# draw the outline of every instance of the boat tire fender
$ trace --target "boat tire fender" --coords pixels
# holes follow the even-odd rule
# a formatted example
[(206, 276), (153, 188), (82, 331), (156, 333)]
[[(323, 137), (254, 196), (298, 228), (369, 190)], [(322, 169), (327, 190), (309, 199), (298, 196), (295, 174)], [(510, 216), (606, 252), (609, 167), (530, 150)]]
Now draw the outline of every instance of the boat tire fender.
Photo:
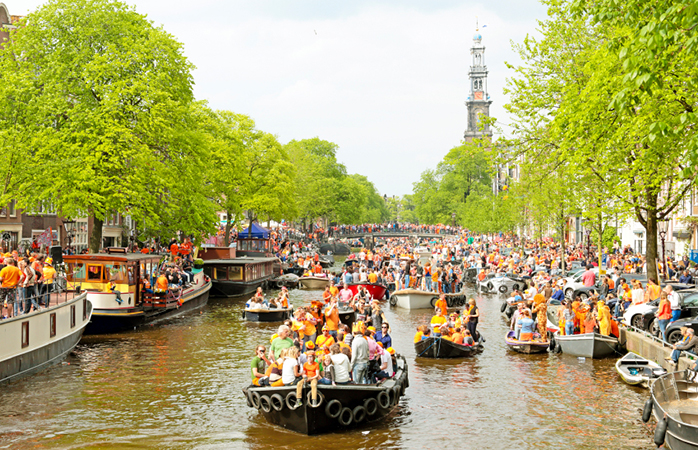
[(646, 423), (648, 422), (651, 416), (653, 407), (653, 403), (651, 398), (649, 398), (645, 403), (643, 410), (642, 416), (642, 420), (645, 424)]
[(494, 288), (494, 286), (492, 282), (488, 282), (488, 284), (486, 286), (489, 291), (492, 291)]
[(658, 422), (655, 429), (654, 438), (654, 443), (659, 447), (665, 443), (665, 439), (667, 428), (668, 422), (666, 418), (661, 418)]
[(262, 411), (267, 413), (271, 411), (272, 407), (271, 405), (271, 401), (269, 397), (263, 394), (260, 398), (260, 407)]
[(344, 426), (348, 426), (352, 424), (353, 418), (353, 413), (351, 409), (347, 407), (343, 407), (345, 408), (342, 408), (338, 418), (339, 423)]
[(367, 410), (362, 406), (360, 405), (355, 407), (352, 411), (353, 417), (354, 422), (358, 424), (359, 423), (363, 422), (366, 418), (367, 414)]
[(379, 406), (384, 409), (388, 409), (390, 406), (390, 398), (387, 390), (384, 390), (379, 393), (376, 398)]
[(285, 401), (287, 407), (291, 410), (295, 410), (299, 407), (297, 405), (296, 407), (297, 399), (295, 391), (292, 391), (287, 394)]
[(395, 401), (395, 391), (391, 389), (389, 389), (386, 391), (389, 397), (389, 406), (393, 406), (396, 402)]
[(558, 341), (555, 346), (554, 351), (555, 354), (560, 354), (562, 351), (561, 346)]
[(251, 399), (251, 393), (248, 392), (245, 397), (246, 397), (247, 406), (249, 407), (253, 407), (253, 405)]
[(449, 307), (453, 307), (454, 305), (454, 299), (452, 297), (448, 297), (446, 300), (447, 302), (447, 306)]
[(260, 409), (260, 395), (257, 391), (252, 391), (250, 394), (250, 398), (252, 405), (255, 409)]
[[(326, 403), (325, 409), (325, 413), (328, 417), (332, 419), (336, 419), (342, 412), (343, 408), (341, 401), (333, 399)], [(336, 408), (336, 413), (335, 411)]]
[(270, 397), (270, 403), (272, 408), (276, 411), (282, 411), (285, 403), (284, 399), (280, 394), (276, 393)]
[(508, 304), (505, 300), (502, 304), (502, 306), (500, 308), (500, 312), (504, 313), (506, 310), (508, 306)]
[(390, 296), (389, 302), (391, 306), (396, 306), (397, 304), (397, 297), (395, 295), (391, 295), (393, 296)]
[(397, 385), (392, 388), (393, 394), (393, 405), (397, 405), (399, 402), (400, 393), (400, 389), (399, 385)]
[(242, 319), (245, 319), (246, 317), (246, 313), (243, 309), (242, 315)]
[(506, 293), (508, 289), (507, 288), (505, 285), (501, 285), (498, 289), (500, 293)]
[(307, 394), (306, 398), (307, 404), (310, 408), (317, 408), (323, 404), (324, 402), (324, 395), (319, 390), (317, 393), (317, 403), (313, 404), (312, 399), (312, 393), (310, 390)]
[(440, 298), (435, 296), (434, 298), (433, 296), (430, 302), (431, 307), (434, 308), (435, 308), (436, 301)]
[(372, 415), (376, 414), (378, 410), (378, 403), (376, 399), (372, 397), (369, 397), (364, 401), (363, 406), (367, 414), (371, 416)]

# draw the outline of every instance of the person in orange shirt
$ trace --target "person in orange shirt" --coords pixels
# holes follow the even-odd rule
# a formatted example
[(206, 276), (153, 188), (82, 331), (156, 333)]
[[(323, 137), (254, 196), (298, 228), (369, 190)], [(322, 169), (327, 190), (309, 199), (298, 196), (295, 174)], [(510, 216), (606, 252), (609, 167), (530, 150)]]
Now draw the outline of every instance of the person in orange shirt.
[(17, 267), (16, 262), (13, 258), (5, 258), (5, 262), (6, 266), (0, 271), (0, 279), (2, 283), (0, 289), (0, 300), (4, 302), (4, 307), (9, 309), (7, 310), (10, 315), (14, 304), (15, 312), (18, 312), (18, 308), (16, 294), (18, 285), (22, 274), (21, 270)]
[(165, 273), (161, 273), (157, 279), (155, 289), (156, 287), (156, 291), (163, 292), (167, 291), (168, 287), (168, 281), (166, 276)]
[(441, 293), (439, 297), (439, 298), (435, 304), (435, 308), (439, 308), (444, 316), (446, 316), (448, 311), (448, 307), (447, 303), (445, 299), (445, 294)]
[(329, 353), (329, 349), (331, 345), (335, 343), (335, 340), (333, 336), (329, 334), (329, 330), (326, 324), (322, 328), (322, 334), (317, 337), (315, 343), (318, 350), (322, 349), (324, 353)]
[(463, 343), (464, 337), (462, 333), (462, 328), (460, 327), (456, 327), (454, 332), (452, 336), (451, 337), (453, 342), (457, 344), (462, 345)]
[(438, 327), (439, 327), (445, 323), (446, 323), (446, 318), (443, 314), (442, 310), (437, 308), (436, 311), (436, 315), (433, 316), (430, 322), (433, 328)]
[(307, 346), (308, 348), (306, 352), (307, 362), (303, 364), (303, 370), (302, 375), (303, 381), (296, 384), (296, 398), (300, 400), (302, 393), (302, 389), (306, 383), (310, 383), (311, 387), (311, 399), (312, 405), (317, 404), (317, 386), (320, 376), (319, 365), (315, 359), (315, 351), (313, 343), (308, 341)]
[(414, 337), (414, 343), (416, 343), (422, 340), (422, 338), (425, 334), (427, 327), (423, 325), (422, 325), (418, 327), (417, 328), (417, 332)]
[(339, 293), (339, 289), (335, 286), (334, 280), (330, 280), (330, 292), (332, 297), (338, 297)]
[(281, 291), (279, 298), (281, 302), (283, 308), (288, 308), (289, 306), (289, 296), (288, 291), (286, 286), (282, 286)]
[(336, 297), (332, 297), (329, 304), (325, 309), (324, 313), (325, 319), (325, 326), (322, 328), (326, 327), (330, 336), (337, 340), (337, 332), (340, 320), (338, 312), (337, 299)]
[(316, 264), (313, 269), (314, 273), (317, 274), (321, 274), (323, 270), (321, 265), (320, 264)]

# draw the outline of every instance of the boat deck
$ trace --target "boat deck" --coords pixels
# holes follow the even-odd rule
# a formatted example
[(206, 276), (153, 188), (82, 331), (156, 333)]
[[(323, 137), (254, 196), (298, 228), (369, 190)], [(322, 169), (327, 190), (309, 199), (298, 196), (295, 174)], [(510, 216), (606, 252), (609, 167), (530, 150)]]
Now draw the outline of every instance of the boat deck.
[[(678, 418), (683, 422), (691, 425), (698, 426), (698, 401), (695, 397), (687, 400), (675, 400), (668, 403), (664, 406), (665, 411), (670, 415)], [(693, 394), (698, 393), (698, 391), (693, 390)]]
[[(48, 307), (52, 307), (67, 302), (80, 295), (81, 294), (71, 291), (72, 292), (67, 292), (54, 292), (50, 294), (49, 305)], [(0, 303), (0, 317), (5, 318), (12, 318), (13, 310), (13, 306), (9, 302), (6, 308), (3, 303)], [(22, 304), (22, 308), (25, 306)]]

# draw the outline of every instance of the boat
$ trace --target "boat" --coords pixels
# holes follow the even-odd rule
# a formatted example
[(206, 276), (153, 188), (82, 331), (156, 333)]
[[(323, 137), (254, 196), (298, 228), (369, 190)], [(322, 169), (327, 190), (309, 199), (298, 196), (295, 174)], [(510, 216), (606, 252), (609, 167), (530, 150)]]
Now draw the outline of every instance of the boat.
[[(143, 281), (147, 280), (150, 286), (154, 286), (159, 270), (160, 255), (133, 253), (126, 253), (120, 249), (112, 249), (113, 253), (66, 255), (62, 258), (67, 265), (67, 286), (70, 291), (87, 291), (87, 299), (91, 302), (93, 311), (91, 320), (84, 333), (89, 334), (98, 334), (119, 332), (182, 314), (182, 313), (203, 307), (207, 303), (212, 283), (201, 269), (193, 268), (191, 282), (178, 291), (170, 290), (158, 293), (145, 288)], [(114, 290), (109, 290), (110, 281), (114, 286)]]
[(658, 364), (639, 355), (629, 352), (617, 361), (615, 367), (621, 378), (625, 382), (630, 385), (648, 385), (650, 381), (668, 372)]
[(44, 309), (0, 321), (0, 340), (3, 344), (0, 348), (0, 383), (13, 381), (38, 372), (60, 362), (76, 347), (92, 317), (92, 305), (87, 298), (88, 293), (63, 292), (51, 294), (50, 306)]
[(601, 358), (610, 356), (617, 352), (618, 342), (617, 337), (611, 336), (605, 336), (598, 333), (589, 333), (569, 335), (560, 335), (559, 331), (555, 334), (556, 348), (559, 344), (561, 352), (574, 356), (592, 358)]
[[(456, 358), (469, 357), (482, 351), (483, 347), (479, 342), (471, 346), (461, 345), (440, 337), (430, 337), (419, 341), (414, 344), (417, 357), (434, 358)], [(482, 336), (480, 336), (480, 341), (483, 341)]]
[(420, 257), (425, 258), (431, 257), (432, 253), (427, 246), (419, 246), (414, 249), (414, 253), (418, 254)]
[(664, 445), (672, 450), (693, 450), (698, 449), (698, 406), (696, 402), (698, 398), (698, 384), (693, 378), (695, 373), (691, 371), (679, 371), (665, 374), (656, 379), (651, 385), (650, 390), (651, 397), (645, 405), (642, 418), (645, 423), (652, 413), (657, 421), (654, 437), (654, 441), (657, 446)]
[(316, 435), (359, 427), (363, 424), (383, 419), (396, 407), (409, 384), (407, 363), (404, 357), (397, 355), (395, 376), (376, 384), (318, 385), (317, 394), (317, 403), (311, 405), (311, 392), (309, 387), (304, 387), (302, 393), (302, 406), (296, 407), (296, 386), (262, 387), (251, 385), (242, 390), (248, 406), (259, 410), (269, 423), (306, 435)]
[(277, 277), (273, 280), (273, 284), (278, 288), (284, 287), (289, 287), (294, 288), (298, 286), (299, 282), (299, 276), (292, 273), (286, 273)]
[(376, 299), (381, 300), (386, 298), (388, 291), (388, 289), (386, 285), (378, 283), (352, 283), (347, 285), (347, 287), (355, 296), (358, 292), (360, 287), (366, 288), (372, 299)]
[[(414, 289), (402, 289), (393, 292), (390, 297), (390, 305), (406, 309), (434, 309), (440, 294), (436, 292), (425, 291)], [(467, 300), (466, 294), (460, 293), (455, 293), (453, 294), (445, 294), (445, 298), (449, 307), (457, 307), (464, 306)]]
[(243, 319), (253, 322), (282, 322), (292, 317), (293, 307), (288, 308), (264, 308), (260, 309), (258, 308), (252, 309), (246, 308), (243, 312)]
[(328, 286), (329, 286), (330, 282), (330, 278), (326, 277), (312, 276), (304, 276), (299, 278), (299, 283), (302, 288), (309, 289), (323, 289)]
[(505, 337), (505, 341), (508, 347), (513, 350), (520, 353), (530, 354), (535, 353), (542, 353), (547, 352), (550, 345), (550, 341), (522, 341), (515, 339), (515, 331), (509, 331)]
[(213, 284), (211, 291), (212, 295), (219, 297), (238, 297), (253, 293), (259, 286), (266, 287), (271, 281), (274, 276), (273, 267), (278, 258), (272, 257), (254, 257), (244, 256), (227, 259), (213, 259), (204, 261), (204, 273), (211, 278)]
[(320, 254), (319, 257), (319, 261), (318, 261), (323, 268), (330, 268), (334, 266), (335, 264), (335, 260), (333, 256), (331, 255), (324, 255)]
[(351, 331), (352, 326), (356, 319), (356, 315), (354, 309), (346, 305), (339, 304), (338, 311), (340, 322), (348, 326)]

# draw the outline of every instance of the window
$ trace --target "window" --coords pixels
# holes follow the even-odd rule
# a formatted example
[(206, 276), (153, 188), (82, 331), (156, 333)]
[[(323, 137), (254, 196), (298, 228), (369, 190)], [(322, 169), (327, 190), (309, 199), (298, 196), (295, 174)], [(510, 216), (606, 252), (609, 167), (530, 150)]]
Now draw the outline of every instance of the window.
[(87, 319), (88, 315), (88, 307), (87, 300), (86, 296), (83, 300), (83, 321), (85, 321)]
[(102, 274), (103, 266), (99, 265), (88, 265), (87, 276), (87, 280), (90, 281), (96, 281), (94, 282), (102, 281)]
[(227, 280), (227, 268), (225, 267), (216, 267), (215, 270), (215, 275), (217, 280)]
[(67, 277), (68, 281), (84, 281), (85, 279), (86, 268), (84, 262), (78, 262), (76, 263), (69, 263), (68, 268)]
[(21, 336), (21, 348), (25, 348), (29, 346), (29, 321), (24, 321), (23, 323), (22, 321)]
[(70, 326), (72, 328), (74, 328), (76, 323), (76, 309), (75, 305), (71, 305)]
[(233, 266), (229, 267), (229, 273), (228, 275), (230, 280), (237, 281), (242, 281), (243, 279), (242, 267), (240, 266)]
[(9, 214), (10, 217), (16, 217), (17, 212), (16, 209), (16, 200), (12, 200), (8, 206)]
[(56, 336), (56, 313), (51, 313), (50, 316), (50, 320), (49, 324), (50, 330), (50, 337), (52, 337)]
[(126, 271), (126, 267), (118, 263), (113, 264), (105, 264), (105, 280), (116, 282), (124, 282), (127, 280)]

